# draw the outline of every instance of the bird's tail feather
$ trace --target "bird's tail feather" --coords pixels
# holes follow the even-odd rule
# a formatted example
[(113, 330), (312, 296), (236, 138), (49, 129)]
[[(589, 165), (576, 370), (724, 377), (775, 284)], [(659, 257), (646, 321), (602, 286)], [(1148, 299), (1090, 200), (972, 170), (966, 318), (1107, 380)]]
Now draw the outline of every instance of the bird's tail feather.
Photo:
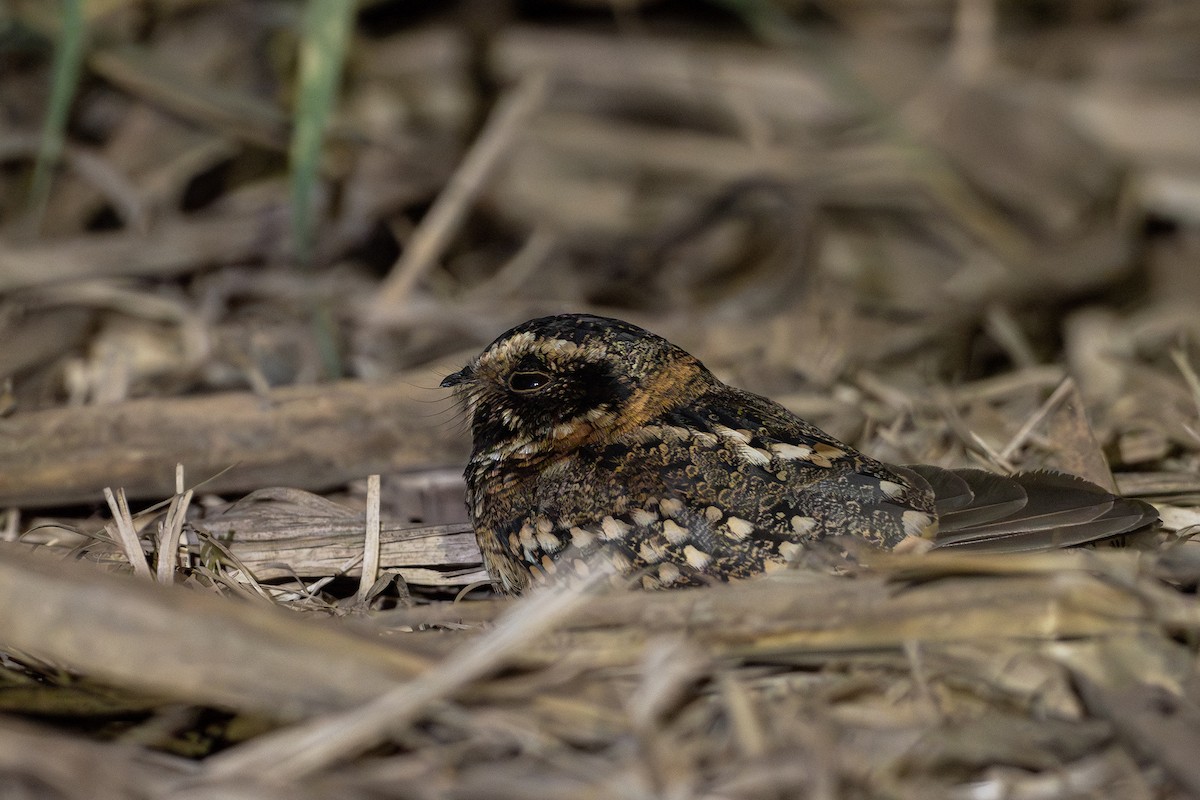
[(1063, 473), (1048, 471), (1020, 473), (1008, 477), (974, 469), (947, 470), (926, 465), (910, 465), (907, 469), (921, 477), (934, 492), (939, 528), (933, 540), (934, 547), (1005, 552), (1035, 550), (1082, 545), (1147, 529), (1158, 521), (1158, 511), (1151, 505), (1141, 500), (1119, 497), (1084, 479)]

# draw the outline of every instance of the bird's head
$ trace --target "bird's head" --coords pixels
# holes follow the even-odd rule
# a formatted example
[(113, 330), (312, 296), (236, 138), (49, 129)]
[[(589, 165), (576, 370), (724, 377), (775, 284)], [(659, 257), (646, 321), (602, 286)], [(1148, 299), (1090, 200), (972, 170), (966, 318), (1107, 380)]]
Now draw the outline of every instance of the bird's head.
[(664, 339), (634, 325), (619, 320), (583, 314), (566, 314), (532, 319), (504, 333), (461, 370), (446, 377), (440, 386), (454, 389), (465, 405), (472, 424), (475, 457), (496, 460), (534, 461), (581, 446), (602, 444), (698, 397), (716, 381), (697, 359)]

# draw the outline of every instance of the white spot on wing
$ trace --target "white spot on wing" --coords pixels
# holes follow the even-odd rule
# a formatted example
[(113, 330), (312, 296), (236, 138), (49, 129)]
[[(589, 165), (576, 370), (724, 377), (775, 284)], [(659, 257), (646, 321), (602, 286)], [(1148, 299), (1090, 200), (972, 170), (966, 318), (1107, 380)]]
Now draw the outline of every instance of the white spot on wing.
[(725, 523), (730, 533), (734, 539), (740, 541), (750, 536), (755, 531), (755, 526), (747, 520), (734, 516), (730, 516)]
[(660, 509), (663, 515), (670, 517), (675, 517), (683, 511), (684, 507), (682, 501), (674, 498), (665, 498), (660, 501)]
[(743, 445), (749, 444), (751, 438), (744, 432), (739, 430), (735, 430), (723, 425), (714, 425), (713, 430), (719, 436), (735, 443), (739, 443)]
[(609, 561), (618, 573), (625, 574), (631, 570), (632, 565), (628, 558), (625, 554), (618, 551), (614, 551), (609, 554)]
[(631, 526), (627, 523), (617, 519), (612, 516), (605, 516), (601, 522), (601, 537), (606, 540), (619, 539), (623, 537), (631, 530)]
[(663, 524), (663, 533), (669, 543), (677, 545), (689, 539), (691, 534), (690, 530), (679, 525), (672, 520), (667, 519)]
[(592, 544), (595, 538), (596, 534), (593, 532), (577, 526), (569, 528), (569, 531), (573, 545), (580, 549), (586, 548)]
[(806, 535), (812, 532), (815, 528), (817, 524), (816, 520), (811, 517), (806, 517), (797, 515), (790, 518), (790, 524), (793, 531), (798, 534)]
[(634, 524), (643, 527), (649, 527), (659, 520), (658, 515), (653, 512), (640, 508), (635, 508), (630, 510), (629, 514)]
[(538, 543), (542, 549), (548, 553), (554, 553), (561, 549), (563, 544), (560, 538), (553, 533), (538, 530), (536, 537)]
[(812, 448), (805, 445), (798, 445), (787, 443), (773, 443), (769, 445), (770, 450), (779, 458), (787, 460), (807, 460), (812, 456), (813, 452)]
[(639, 548), (638, 554), (641, 559), (648, 563), (657, 563), (663, 559), (664, 553), (660, 546), (659, 546), (650, 539), (646, 539), (641, 544)]
[(770, 453), (750, 446), (752, 435), (749, 431), (735, 430), (725, 426), (718, 425), (713, 427), (718, 436), (727, 441), (737, 454), (750, 463), (760, 466), (767, 464), (771, 458)]
[(793, 560), (797, 554), (801, 552), (802, 548), (798, 543), (788, 541), (780, 543), (778, 550), (781, 556), (787, 561)]
[(771, 455), (766, 451), (752, 447), (748, 445), (742, 445), (737, 448), (737, 452), (750, 463), (759, 466), (763, 466), (769, 463), (771, 459)]
[(534, 527), (527, 521), (521, 528), (518, 535), (519, 540), (527, 558), (533, 558), (532, 552), (538, 547), (536, 539)]
[(698, 570), (704, 570), (711, 561), (711, 555), (703, 552), (691, 545), (687, 545), (684, 549), (684, 555), (689, 565)]

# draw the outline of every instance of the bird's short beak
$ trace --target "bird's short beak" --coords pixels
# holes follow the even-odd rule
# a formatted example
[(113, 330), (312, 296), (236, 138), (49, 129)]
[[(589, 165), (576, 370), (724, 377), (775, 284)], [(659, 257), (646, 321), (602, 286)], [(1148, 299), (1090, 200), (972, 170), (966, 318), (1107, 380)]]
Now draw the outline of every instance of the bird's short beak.
[(462, 369), (445, 377), (439, 385), (443, 388), (451, 388), (456, 387), (468, 381), (473, 377), (473, 373), (469, 365)]

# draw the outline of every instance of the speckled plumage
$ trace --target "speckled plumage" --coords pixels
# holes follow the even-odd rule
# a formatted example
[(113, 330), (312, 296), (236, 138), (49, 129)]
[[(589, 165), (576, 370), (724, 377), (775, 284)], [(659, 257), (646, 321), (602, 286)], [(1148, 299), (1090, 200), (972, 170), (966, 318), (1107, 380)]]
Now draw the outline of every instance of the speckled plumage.
[[(720, 383), (696, 358), (662, 338), (623, 321), (587, 315), (562, 315), (531, 320), (505, 333), (442, 386), (455, 387), (471, 418), (474, 446), (466, 472), (468, 507), (487, 569), (506, 591), (518, 594), (536, 578), (562, 571), (587, 572), (598, 558), (652, 589), (750, 577), (785, 566), (805, 542), (831, 535), (854, 535), (883, 548), (936, 536), (939, 512), (959, 515), (967, 526), (992, 523), (991, 539), (1009, 537), (1012, 517), (1039, 498), (1036, 479), (1018, 483), (983, 473), (888, 466), (847, 446), (767, 399)], [(1063, 526), (1109, 520), (1110, 536), (1153, 522), (1153, 508), (1115, 497), (1080, 479), (1058, 475), (1057, 495), (1080, 494), (1071, 502), (1042, 502), (1053, 523), (1042, 532), (1058, 535)], [(940, 510), (935, 485), (951, 496)], [(968, 534), (950, 543), (971, 544)], [(977, 500), (1000, 497), (991, 506)]]

